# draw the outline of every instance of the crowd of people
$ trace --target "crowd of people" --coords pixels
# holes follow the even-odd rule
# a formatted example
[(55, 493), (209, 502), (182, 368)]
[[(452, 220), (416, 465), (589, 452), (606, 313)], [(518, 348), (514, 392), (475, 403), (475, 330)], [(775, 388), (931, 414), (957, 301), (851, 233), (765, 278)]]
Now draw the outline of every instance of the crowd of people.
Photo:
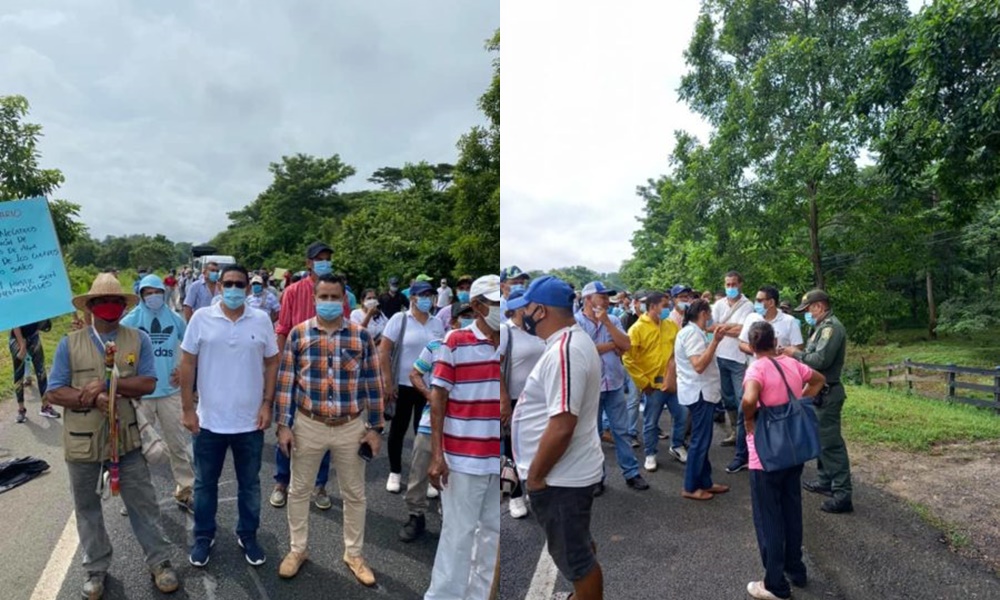
[[(289, 548), (277, 568), (281, 578), (293, 579), (309, 559), (309, 505), (328, 511), (333, 505), (326, 489), (330, 468), (335, 469), (343, 506), (343, 562), (361, 585), (376, 586), (377, 577), (364, 553), (366, 509), (366, 465), (380, 454), (385, 436), (390, 468), (385, 491), (401, 495), (399, 540), (406, 544), (424, 535), (428, 498), (440, 497), (442, 526), (426, 600), (487, 598), (496, 587), (500, 518), (501, 281), (497, 275), (462, 276), (453, 290), (443, 278), (436, 289), (423, 274), (401, 291), (398, 277), (389, 277), (384, 293), (368, 288), (356, 297), (344, 276), (333, 272), (331, 247), (317, 241), (306, 249), (306, 276), (275, 282), (266, 269), (250, 272), (241, 265), (207, 263), (196, 279), (187, 268), (163, 277), (143, 271), (130, 294), (111, 272), (99, 274), (88, 292), (72, 299), (83, 316), (59, 343), (47, 379), (35, 324), (14, 329), (9, 346), (15, 359), (15, 378), (23, 378), (25, 358), (32, 354), (45, 411), (64, 407), (64, 445), (85, 573), (83, 597), (102, 598), (113, 551), (103, 520), (102, 500), (117, 473), (123, 506), (157, 590), (167, 594), (180, 588), (139, 431), (140, 416), (161, 431), (175, 485), (173, 500), (193, 516), (193, 540), (187, 558), (192, 566), (207, 569), (217, 537), (218, 483), (229, 453), (238, 485), (236, 543), (251, 566), (264, 565), (270, 550), (258, 541), (262, 500), (260, 476), (267, 430), (276, 428), (274, 484), (267, 503), (287, 512)], [(406, 483), (403, 479), (404, 441), (412, 424), (414, 440)], [(115, 397), (111, 399), (105, 356), (113, 356)], [(107, 416), (112, 402), (117, 410), (117, 436)]]
[[(820, 288), (807, 293), (796, 308), (781, 302), (777, 288), (762, 284), (750, 298), (745, 294), (743, 277), (737, 272), (725, 273), (721, 293), (698, 293), (685, 284), (633, 293), (611, 290), (598, 280), (585, 285), (579, 293), (569, 284), (551, 275), (530, 280), (516, 265), (501, 272), (507, 341), (503, 361), (503, 397), (504, 455), (513, 466), (509, 505), (510, 516), (521, 519), (531, 512), (545, 531), (548, 551), (560, 572), (574, 585), (573, 600), (603, 598), (603, 577), (589, 528), (594, 499), (604, 493), (606, 478), (602, 441), (613, 445), (616, 461), (628, 488), (641, 492), (651, 487), (641, 474), (658, 470), (659, 444), (664, 441), (670, 457), (684, 466), (680, 496), (698, 503), (711, 500), (731, 489), (715, 477), (709, 455), (716, 423), (729, 423), (720, 445), (735, 449), (725, 472), (730, 475), (749, 470), (754, 523), (765, 577), (746, 586), (751, 597), (768, 600), (790, 598), (791, 586), (806, 586), (808, 577), (802, 559), (802, 489), (829, 497), (820, 508), (833, 515), (853, 511), (849, 457), (839, 428), (845, 393), (840, 381), (847, 335), (833, 311), (831, 298)], [(754, 444), (755, 421), (764, 408), (780, 407), (800, 398), (813, 398), (819, 426), (818, 480), (801, 482), (802, 464), (765, 471)], [(660, 420), (665, 407), (672, 421), (669, 433), (660, 430)], [(795, 313), (802, 313), (810, 331), (805, 339)]]

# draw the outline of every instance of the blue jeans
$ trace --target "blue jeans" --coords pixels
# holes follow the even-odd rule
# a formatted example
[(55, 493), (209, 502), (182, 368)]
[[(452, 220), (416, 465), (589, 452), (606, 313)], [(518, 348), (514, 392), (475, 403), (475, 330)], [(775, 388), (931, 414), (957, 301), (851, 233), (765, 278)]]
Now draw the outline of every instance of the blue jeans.
[(659, 390), (655, 390), (652, 394), (647, 395), (646, 404), (644, 412), (644, 424), (643, 437), (645, 448), (645, 456), (656, 456), (660, 430), (659, 422), (665, 404), (671, 415), (672, 422), (671, 447), (675, 448), (684, 445), (688, 408), (679, 403), (677, 393), (670, 393)]
[[(276, 468), (274, 477), (274, 481), (278, 484), (282, 485), (287, 489), (289, 485), (290, 477), (290, 457), (287, 456), (275, 445), (275, 460)], [(328, 481), (330, 469), (330, 451), (327, 451), (324, 455), (317, 474), (315, 485), (318, 487), (325, 487)]]
[(635, 383), (630, 377), (626, 376), (626, 386), (628, 389), (626, 396), (627, 416), (629, 425), (628, 428), (628, 435), (632, 438), (638, 438), (637, 426), (641, 393), (636, 387)]
[(219, 434), (203, 428), (193, 438), (193, 452), (195, 472), (194, 499), (194, 537), (214, 539), (216, 531), (216, 517), (218, 501), (218, 483), (225, 461), (227, 450), (231, 448), (238, 487), (238, 520), (236, 532), (240, 538), (254, 538), (259, 527), (261, 499), (259, 474), (262, 460), (264, 432), (258, 431), (235, 434)]
[(709, 456), (713, 430), (713, 421), (715, 405), (700, 398), (697, 402), (689, 407), (692, 419), (691, 443), (689, 447), (684, 479), (684, 488), (686, 492), (692, 493), (700, 489), (707, 490), (713, 486)]
[(725, 410), (737, 411), (742, 400), (743, 383), (746, 367), (745, 362), (739, 362), (717, 357), (717, 363), (720, 373), (721, 381), (722, 403)]
[(606, 413), (609, 419), (615, 446), (617, 461), (626, 480), (637, 477), (639, 468), (638, 461), (633, 453), (627, 433), (628, 429), (626, 401), (623, 387), (616, 390), (601, 392), (600, 397), (599, 413)]
[(764, 585), (767, 590), (779, 597), (786, 598), (791, 595), (791, 589), (784, 575), (785, 571), (797, 581), (806, 581), (806, 568), (802, 560), (802, 544), (803, 536), (801, 490), (800, 482), (803, 466), (799, 465), (784, 470), (769, 472), (758, 470), (750, 470), (750, 485), (754, 524), (761, 558), (765, 571)]

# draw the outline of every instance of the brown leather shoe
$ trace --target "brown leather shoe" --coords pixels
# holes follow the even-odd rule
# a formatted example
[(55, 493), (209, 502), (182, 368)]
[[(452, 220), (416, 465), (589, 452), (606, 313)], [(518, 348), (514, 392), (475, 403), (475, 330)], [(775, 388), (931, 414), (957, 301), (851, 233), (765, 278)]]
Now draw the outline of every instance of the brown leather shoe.
[(714, 485), (706, 490), (706, 491), (712, 494), (722, 494), (728, 492), (731, 488), (727, 485), (721, 484), (712, 484)]
[(290, 551), (283, 559), (279, 567), (279, 577), (287, 579), (294, 577), (299, 571), (303, 563), (308, 560), (308, 552), (302, 552)]
[(710, 493), (704, 490), (699, 490), (692, 492), (682, 491), (682, 497), (695, 500), (709, 500), (713, 498), (713, 494)]
[(352, 556), (344, 555), (344, 561), (360, 583), (368, 587), (374, 586), (376, 582), (374, 574), (367, 565), (364, 558), (360, 556)]

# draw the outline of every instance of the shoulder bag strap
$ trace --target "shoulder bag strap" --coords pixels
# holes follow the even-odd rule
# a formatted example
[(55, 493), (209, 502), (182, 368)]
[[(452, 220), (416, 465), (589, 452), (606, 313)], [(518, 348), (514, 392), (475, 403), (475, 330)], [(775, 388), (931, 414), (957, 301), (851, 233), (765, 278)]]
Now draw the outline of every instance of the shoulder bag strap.
[(788, 383), (785, 375), (778, 362), (772, 357), (767, 357), (774, 365), (778, 371), (782, 379), (785, 384), (789, 399), (790, 402), (798, 399), (798, 395), (795, 394)]

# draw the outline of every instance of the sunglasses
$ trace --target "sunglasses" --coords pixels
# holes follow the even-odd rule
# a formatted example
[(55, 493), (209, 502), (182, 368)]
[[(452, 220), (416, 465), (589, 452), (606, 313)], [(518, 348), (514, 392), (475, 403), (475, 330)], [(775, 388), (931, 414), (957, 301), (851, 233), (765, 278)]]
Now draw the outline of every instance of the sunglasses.
[(222, 284), (223, 288), (230, 288), (245, 289), (248, 285), (242, 281), (223, 281)]

